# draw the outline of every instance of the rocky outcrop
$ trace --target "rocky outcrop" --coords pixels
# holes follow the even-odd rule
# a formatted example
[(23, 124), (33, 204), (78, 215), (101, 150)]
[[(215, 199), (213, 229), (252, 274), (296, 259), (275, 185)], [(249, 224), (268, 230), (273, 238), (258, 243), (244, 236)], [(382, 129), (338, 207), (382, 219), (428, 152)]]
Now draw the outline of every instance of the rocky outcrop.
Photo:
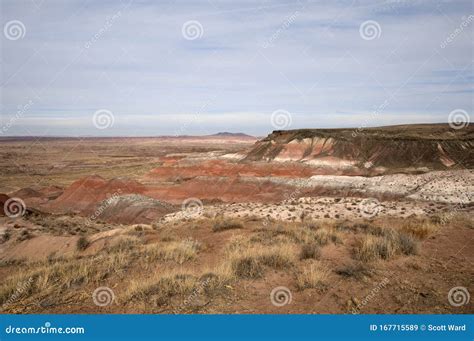
[(257, 142), (245, 157), (243, 161), (276, 161), (280, 162), (295, 161), (305, 163), (316, 167), (338, 169), (353, 172), (357, 169), (366, 169), (368, 174), (374, 173), (439, 170), (443, 169), (474, 168), (474, 125), (470, 125), (458, 130), (452, 128), (446, 124), (432, 124), (430, 125), (414, 125), (359, 129), (311, 129), (280, 131), (275, 131), (267, 137)]

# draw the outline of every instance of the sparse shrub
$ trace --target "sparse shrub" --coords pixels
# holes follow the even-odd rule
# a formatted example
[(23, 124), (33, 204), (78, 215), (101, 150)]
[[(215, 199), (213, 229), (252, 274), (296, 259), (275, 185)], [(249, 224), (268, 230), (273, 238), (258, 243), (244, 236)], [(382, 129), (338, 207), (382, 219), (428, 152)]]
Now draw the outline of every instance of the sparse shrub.
[(402, 226), (401, 230), (411, 235), (420, 239), (424, 239), (433, 234), (439, 229), (439, 225), (435, 223), (431, 222), (427, 220), (411, 219), (407, 219)]
[(237, 277), (242, 278), (250, 279), (254, 279), (262, 277), (264, 272), (263, 264), (260, 263), (258, 258), (249, 256), (233, 260), (232, 267), (233, 271)]
[(303, 234), (304, 231), (301, 229), (292, 228), (288, 228), (282, 225), (278, 225), (265, 228), (261, 228), (254, 230), (258, 233), (250, 238), (251, 243), (258, 243), (269, 246), (284, 243), (292, 242), (297, 243), (302, 242)]
[(368, 223), (357, 223), (353, 225), (353, 228), (359, 230), (360, 230), (364, 232), (368, 231), (369, 229), (372, 225)]
[(305, 265), (301, 271), (297, 273), (296, 278), (296, 286), (298, 290), (302, 290), (310, 288), (318, 288), (322, 287), (325, 283), (329, 275), (330, 271), (324, 266), (318, 262), (316, 263), (312, 263)]
[(133, 281), (127, 290), (126, 295), (125, 294), (127, 300), (139, 300), (152, 303), (155, 305), (160, 306), (168, 303), (173, 296), (180, 295), (190, 294), (197, 283), (197, 278), (191, 274), (185, 273), (168, 273), (166, 274), (160, 274), (148, 280), (143, 281)]
[(387, 260), (394, 256), (397, 252), (397, 245), (395, 244), (395, 240), (389, 237), (381, 237), (383, 238), (379, 238), (375, 244), (376, 248), (376, 252), (381, 259)]
[(392, 243), (387, 238), (383, 237), (379, 237), (371, 235), (368, 235), (363, 238), (357, 240), (354, 250), (354, 254), (355, 258), (361, 261), (367, 262), (381, 258), (383, 259), (387, 259), (395, 253)]
[(127, 252), (132, 250), (137, 247), (140, 243), (140, 239), (134, 236), (130, 236), (120, 235), (122, 236), (118, 236), (113, 242), (112, 245), (107, 248), (108, 253), (109, 252)]
[(22, 241), (30, 239), (33, 237), (31, 233), (26, 229), (23, 229), (17, 239), (18, 241)]
[(333, 229), (323, 228), (321, 228), (316, 231), (314, 235), (314, 240), (321, 246), (327, 245), (329, 242), (333, 242), (335, 244), (342, 243), (342, 240), (339, 233)]
[(187, 261), (195, 258), (197, 254), (202, 247), (201, 243), (192, 239), (188, 239), (177, 242), (170, 242), (164, 245), (156, 244), (146, 245), (143, 252), (147, 258), (148, 262), (156, 260), (173, 261), (179, 264), (182, 264)]
[(3, 243), (7, 241), (11, 238), (11, 232), (8, 230), (6, 230), (3, 235), (2, 237), (2, 241), (1, 242)]
[(337, 231), (351, 231), (355, 230), (355, 227), (351, 226), (347, 221), (343, 221), (341, 222), (337, 222), (335, 225), (336, 232)]
[(474, 219), (472, 219), (472, 213), (468, 212), (457, 212), (459, 213), (455, 213), (450, 219), (447, 220), (449, 221), (451, 226), (457, 226), (465, 228), (474, 229)]
[(355, 258), (365, 262), (377, 259), (382, 259), (386, 260), (391, 258), (397, 254), (403, 254), (408, 255), (417, 254), (418, 250), (418, 243), (412, 236), (400, 233), (392, 229), (384, 228), (380, 228), (377, 235), (368, 235), (361, 239), (358, 239), (355, 246), (354, 253)]
[(370, 276), (370, 270), (366, 264), (359, 262), (355, 262), (357, 263), (351, 263), (340, 268), (335, 271), (337, 274), (346, 277), (352, 277), (359, 280), (366, 276)]
[(243, 228), (243, 227), (242, 223), (236, 220), (232, 219), (222, 219), (224, 220), (219, 220), (214, 223), (213, 228), (212, 227), (213, 232), (218, 232), (231, 229), (239, 229)]
[(442, 216), (438, 215), (434, 215), (429, 218), (431, 223), (439, 225), (443, 223), (443, 220)]
[(400, 234), (399, 237), (399, 244), (401, 252), (406, 255), (414, 255), (418, 254), (419, 250), (419, 248), (418, 241), (413, 238), (412, 236), (404, 234)]
[(170, 242), (175, 240), (176, 239), (172, 236), (168, 235), (169, 236), (163, 236), (161, 239), (162, 242)]
[(311, 230), (318, 230), (321, 226), (316, 222), (311, 220), (309, 221), (305, 221), (305, 222), (303, 226)]
[(89, 241), (86, 236), (82, 236), (77, 240), (76, 247), (78, 251), (82, 251), (86, 249), (89, 245)]
[(274, 252), (263, 253), (259, 258), (260, 262), (264, 265), (270, 267), (274, 269), (283, 269), (289, 267), (292, 263), (291, 259), (288, 258), (286, 254), (278, 252), (272, 251)]
[(244, 244), (237, 244), (232, 247), (232, 251), (227, 255), (233, 272), (238, 278), (258, 278), (264, 275), (264, 266), (278, 270), (289, 268), (293, 263), (294, 258), (293, 253), (293, 248), (287, 245), (283, 245), (278, 247), (262, 248), (249, 247)]
[(371, 234), (375, 236), (383, 236), (387, 234), (387, 229), (377, 225), (367, 224), (366, 223), (366, 227), (364, 230), (365, 233), (367, 233)]
[(315, 243), (307, 243), (302, 246), (300, 254), (300, 260), (309, 259), (319, 259), (321, 255), (321, 251), (319, 246)]

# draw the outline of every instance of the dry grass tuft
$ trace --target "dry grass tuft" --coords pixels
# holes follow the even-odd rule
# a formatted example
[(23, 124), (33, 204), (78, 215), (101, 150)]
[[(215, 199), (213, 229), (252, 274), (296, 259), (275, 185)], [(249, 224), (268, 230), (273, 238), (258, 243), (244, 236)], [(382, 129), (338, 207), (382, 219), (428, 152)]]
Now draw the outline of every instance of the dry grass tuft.
[(309, 232), (297, 227), (291, 227), (280, 225), (274, 225), (269, 227), (261, 228), (255, 230), (256, 234), (251, 237), (250, 240), (253, 243), (258, 243), (264, 245), (269, 245), (269, 246), (277, 244), (294, 243), (300, 243), (304, 241), (309, 236)]
[(99, 284), (113, 274), (120, 276), (125, 269), (131, 264), (131, 258), (129, 253), (119, 252), (108, 254), (101, 254), (95, 257), (58, 259), (31, 264), (22, 271), (5, 279), (0, 287), (0, 304), (4, 303), (22, 283), (30, 282), (30, 286), (28, 292), (28, 299), (32, 300), (44, 297), (61, 297), (59, 294), (64, 292), (69, 289), (82, 286), (89, 283)]
[(180, 297), (184, 299), (176, 306), (177, 310), (185, 310), (192, 308), (193, 300), (202, 295), (209, 296), (215, 296), (224, 290), (226, 285), (234, 278), (229, 268), (221, 266), (204, 272), (200, 275), (188, 272), (172, 271), (158, 273), (146, 280), (133, 280), (125, 291), (125, 302), (136, 301), (140, 301), (150, 303), (155, 306), (170, 305), (172, 297)]
[(258, 233), (251, 237), (250, 241), (254, 243), (259, 243), (265, 245), (270, 245), (290, 243), (298, 244), (315, 242), (322, 246), (326, 245), (331, 242), (336, 243), (342, 243), (341, 235), (339, 231), (331, 227), (319, 227), (316, 229), (311, 229), (299, 224), (291, 224), (288, 226), (282, 225), (278, 225), (266, 228), (259, 228), (254, 231)]
[(364, 278), (365, 277), (369, 277), (371, 274), (370, 268), (365, 263), (357, 262), (355, 263), (351, 263), (347, 265), (343, 266), (335, 271), (338, 275), (340, 275), (344, 277), (351, 277), (359, 280)]
[(119, 252), (127, 252), (132, 251), (137, 249), (141, 243), (141, 239), (135, 236), (120, 235), (114, 239), (113, 239), (111, 244), (107, 247), (106, 251), (110, 253)]
[(294, 262), (294, 251), (292, 247), (288, 245), (283, 245), (278, 247), (258, 248), (252, 246), (238, 247), (233, 247), (227, 255), (227, 261), (230, 263), (233, 274), (239, 278), (259, 278), (263, 276), (266, 267), (278, 270), (289, 268)]
[(319, 223), (312, 220), (307, 220), (307, 218), (304, 222), (303, 226), (306, 228), (314, 231), (319, 229), (321, 227)]
[(439, 224), (433, 222), (427, 219), (421, 220), (415, 219), (417, 220), (405, 220), (402, 226), (401, 225), (401, 230), (408, 234), (420, 239), (424, 239), (431, 235), (435, 234), (440, 228)]
[(298, 290), (302, 290), (310, 288), (321, 288), (325, 283), (330, 273), (329, 269), (325, 266), (318, 262), (311, 262), (313, 263), (306, 264), (301, 271), (297, 273), (296, 278), (296, 286)]
[(327, 245), (331, 242), (335, 244), (339, 244), (342, 243), (342, 239), (340, 233), (340, 232), (335, 229), (331, 228), (319, 228), (314, 234), (314, 241), (320, 245), (321, 246)]
[(262, 277), (264, 273), (264, 268), (263, 264), (259, 261), (258, 257), (248, 256), (237, 258), (232, 261), (232, 268), (234, 273), (238, 278), (251, 279), (256, 279)]
[(155, 305), (160, 306), (168, 303), (173, 296), (190, 294), (198, 281), (194, 274), (171, 272), (166, 274), (159, 274), (149, 279), (132, 281), (125, 293), (125, 301), (141, 301), (150, 302)]
[(398, 239), (399, 244), (399, 248), (402, 253), (406, 255), (415, 255), (419, 253), (419, 245), (417, 241), (410, 235), (403, 234), (399, 234)]
[(354, 257), (358, 260), (366, 262), (381, 258), (386, 260), (395, 254), (395, 249), (393, 244), (388, 238), (382, 237), (377, 237), (372, 235), (368, 235), (363, 238), (358, 239), (355, 246), (354, 251)]
[(143, 251), (142, 251), (146, 258), (146, 261), (149, 262), (158, 260), (167, 261), (173, 261), (179, 264), (182, 264), (187, 261), (194, 259), (198, 253), (202, 249), (202, 245), (197, 241), (192, 239), (188, 239), (177, 242), (173, 241), (165, 244), (159, 244), (161, 243), (146, 245)]
[(370, 234), (356, 240), (356, 243), (354, 249), (354, 258), (361, 261), (366, 262), (378, 259), (382, 259), (387, 260), (398, 254), (412, 255), (418, 253), (418, 243), (412, 236), (404, 234), (388, 228), (380, 228), (376, 230), (376, 234)]
[(243, 228), (243, 224), (241, 222), (234, 219), (220, 219), (215, 222), (212, 228), (213, 232), (218, 232), (233, 229), (241, 229)]
[(321, 255), (321, 251), (319, 245), (316, 243), (307, 243), (302, 246), (300, 254), (300, 260), (309, 259), (319, 259)]
[(77, 240), (76, 247), (78, 251), (82, 251), (86, 249), (89, 246), (89, 242), (87, 238), (88, 237), (82, 236)]

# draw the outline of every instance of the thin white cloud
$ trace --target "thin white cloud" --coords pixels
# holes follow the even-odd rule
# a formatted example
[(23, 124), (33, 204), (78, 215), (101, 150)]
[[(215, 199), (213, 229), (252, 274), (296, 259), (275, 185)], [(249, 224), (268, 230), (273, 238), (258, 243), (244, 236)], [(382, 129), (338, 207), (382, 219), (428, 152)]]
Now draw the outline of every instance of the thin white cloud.
[[(332, 2), (310, 1), (294, 2), (266, 1), (258, 5), (252, 1), (229, 2), (219, 1), (198, 5), (194, 3), (116, 2), (95, 3), (44, 1), (40, 6), (26, 0), (2, 2), (2, 25), (14, 18), (25, 23), (26, 33), (23, 39), (11, 41), (2, 37), (2, 74), (1, 123), (9, 122), (27, 102), (34, 101), (9, 130), (8, 135), (26, 131), (37, 134), (127, 135), (132, 129), (135, 134), (171, 134), (186, 123), (186, 134), (236, 130), (262, 135), (273, 129), (267, 118), (274, 110), (283, 109), (294, 114), (294, 127), (317, 127), (358, 126), (388, 99), (388, 103), (372, 125), (443, 121), (452, 109), (461, 108), (472, 113), (473, 50), (472, 43), (474, 24), (470, 25), (443, 49), (440, 44), (473, 12), (470, 0), (453, 3), (426, 1), (338, 1)], [(114, 126), (106, 130), (93, 129), (89, 119), (98, 108), (113, 111), (116, 120)], [(182, 37), (182, 24), (190, 20), (198, 20), (203, 26), (202, 38), (190, 41)], [(373, 40), (362, 40), (359, 31), (360, 23), (374, 19), (381, 27), (380, 37)], [(191, 120), (198, 113), (202, 121)]]

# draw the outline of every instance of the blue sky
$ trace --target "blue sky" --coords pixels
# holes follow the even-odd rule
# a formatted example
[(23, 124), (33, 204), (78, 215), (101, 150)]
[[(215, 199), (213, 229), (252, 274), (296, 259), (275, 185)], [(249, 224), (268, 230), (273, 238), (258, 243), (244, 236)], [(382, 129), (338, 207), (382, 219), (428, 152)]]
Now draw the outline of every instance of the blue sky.
[[(472, 1), (267, 1), (129, 1), (95, 1), (1, 0), (1, 111), (0, 135), (77, 135), (114, 136), (207, 134), (223, 131), (265, 135), (276, 128), (271, 114), (277, 111), (289, 115), (284, 128), (359, 127), (404, 123), (447, 122), (450, 112), (461, 109), (472, 118), (474, 81), (473, 56), (474, 11)], [(98, 111), (113, 117), (104, 129), (98, 129), (93, 115)], [(20, 21), (19, 33), (7, 32), (13, 21)]]

